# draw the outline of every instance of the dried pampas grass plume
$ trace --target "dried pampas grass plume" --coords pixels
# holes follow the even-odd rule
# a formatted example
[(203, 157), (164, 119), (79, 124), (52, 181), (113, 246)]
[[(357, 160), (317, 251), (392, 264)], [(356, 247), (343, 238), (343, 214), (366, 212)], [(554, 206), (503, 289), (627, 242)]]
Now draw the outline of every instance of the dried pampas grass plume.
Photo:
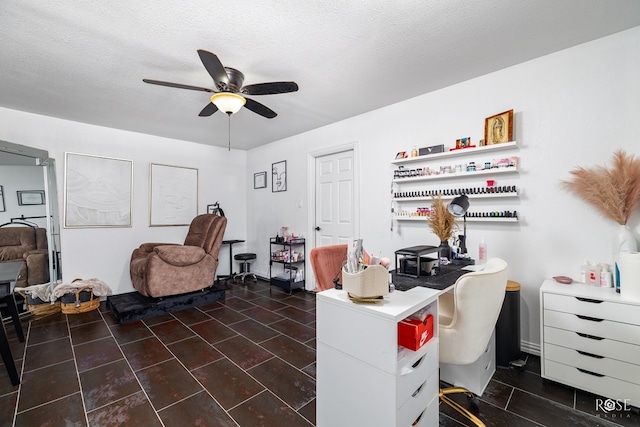
[(447, 241), (453, 236), (455, 231), (457, 228), (455, 216), (449, 212), (440, 195), (439, 195), (434, 200), (432, 204), (432, 212), (427, 216), (428, 225), (434, 234), (438, 236), (441, 242)]
[(612, 166), (610, 169), (600, 166), (589, 168), (579, 167), (570, 172), (573, 178), (562, 182), (563, 186), (571, 192), (593, 206), (604, 216), (615, 221), (619, 224), (625, 225), (640, 202), (640, 160), (628, 155), (623, 151), (619, 150), (614, 153)]

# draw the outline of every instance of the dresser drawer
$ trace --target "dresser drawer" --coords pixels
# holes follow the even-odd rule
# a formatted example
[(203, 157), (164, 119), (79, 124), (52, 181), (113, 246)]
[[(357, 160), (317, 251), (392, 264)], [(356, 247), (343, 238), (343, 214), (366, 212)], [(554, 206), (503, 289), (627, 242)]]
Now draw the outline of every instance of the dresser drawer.
[(397, 381), (396, 407), (399, 408), (420, 388), (430, 387), (435, 389), (436, 395), (438, 391), (438, 379), (436, 374), (434, 385), (427, 382), (434, 377), (433, 373), (437, 374), (438, 360), (438, 346), (430, 346), (429, 351), (416, 357), (400, 370)]
[(640, 346), (623, 342), (612, 340), (606, 338), (602, 339), (581, 335), (576, 332), (544, 326), (544, 344), (555, 344), (561, 346), (586, 352), (597, 355), (632, 363), (640, 363)]
[(636, 325), (640, 325), (640, 308), (636, 305), (621, 303), (617, 303), (592, 299), (580, 298), (573, 296), (548, 293), (544, 293), (544, 308), (548, 310), (552, 310), (592, 317)]
[(611, 377), (626, 381), (631, 381), (635, 383), (640, 383), (640, 365), (621, 361), (607, 357), (597, 356), (590, 353), (580, 351), (552, 344), (545, 343), (544, 347), (545, 361), (553, 361), (583, 369), (594, 373)]
[[(438, 417), (438, 406), (439, 402), (438, 391), (438, 375), (436, 371), (427, 381), (428, 387), (424, 387), (415, 395), (408, 400), (397, 410), (396, 417), (398, 427), (411, 427), (418, 418), (421, 419), (414, 425), (419, 426), (432, 426), (437, 425)], [(435, 416), (432, 414), (435, 406)]]
[(545, 360), (545, 378), (573, 386), (580, 389), (592, 392), (605, 397), (622, 400), (629, 399), (630, 404), (634, 406), (640, 406), (640, 385), (635, 384), (607, 376), (597, 376), (580, 371), (575, 367), (548, 360)]
[(543, 321), (545, 326), (549, 326), (582, 333), (598, 337), (603, 338), (640, 345), (640, 327), (635, 325), (607, 320), (601, 320), (594, 318), (581, 318), (574, 314), (550, 310), (546, 306), (543, 313), (544, 317)]

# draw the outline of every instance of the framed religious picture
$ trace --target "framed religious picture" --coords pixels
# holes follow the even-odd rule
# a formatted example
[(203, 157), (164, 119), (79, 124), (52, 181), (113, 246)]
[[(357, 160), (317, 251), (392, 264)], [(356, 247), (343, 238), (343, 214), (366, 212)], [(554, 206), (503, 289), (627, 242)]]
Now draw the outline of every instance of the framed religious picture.
[(512, 141), (513, 137), (513, 110), (510, 110), (494, 115), (485, 119), (484, 139), (486, 145), (489, 145), (508, 142)]

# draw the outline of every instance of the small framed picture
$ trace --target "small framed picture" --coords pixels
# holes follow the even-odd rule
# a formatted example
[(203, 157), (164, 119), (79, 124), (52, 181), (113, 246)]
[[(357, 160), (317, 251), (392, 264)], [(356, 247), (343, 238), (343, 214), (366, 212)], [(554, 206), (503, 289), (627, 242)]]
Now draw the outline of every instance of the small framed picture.
[(267, 180), (266, 182), (267, 172), (265, 171), (263, 172), (254, 173), (254, 189), (259, 189), (268, 187), (267, 186)]
[(513, 140), (513, 109), (492, 116), (485, 119), (484, 139), (486, 145), (491, 145), (501, 143), (509, 142)]
[(4, 192), (3, 187), (4, 186), (0, 185), (0, 212), (5, 212), (6, 210), (4, 198)]
[(456, 148), (458, 149), (463, 148), (467, 148), (471, 146), (471, 139), (470, 137), (466, 137), (466, 138), (457, 139), (456, 142)]
[(397, 153), (395, 159), (402, 159), (407, 158), (407, 153), (404, 151), (402, 151)]
[(286, 160), (275, 163), (272, 164), (272, 192), (281, 192), (287, 190), (287, 167)]
[(28, 205), (45, 205), (45, 195), (43, 190), (30, 190), (28, 191), (17, 191), (18, 204), (21, 206)]

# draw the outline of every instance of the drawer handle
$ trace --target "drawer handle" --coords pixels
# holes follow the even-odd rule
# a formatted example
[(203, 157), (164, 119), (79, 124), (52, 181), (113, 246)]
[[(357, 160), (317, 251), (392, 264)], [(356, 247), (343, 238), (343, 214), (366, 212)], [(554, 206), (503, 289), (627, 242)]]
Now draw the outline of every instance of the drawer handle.
[(586, 352), (578, 350), (576, 350), (579, 354), (590, 357), (599, 359), (603, 359), (604, 357), (605, 356), (601, 356)]
[(605, 319), (603, 319), (592, 317), (581, 315), (576, 315), (577, 317), (581, 319), (590, 321), (599, 322), (603, 321)]
[(414, 426), (418, 425), (419, 421), (420, 422), (422, 415), (423, 417), (424, 412), (424, 410), (416, 419), (411, 425)]
[(411, 365), (412, 368), (416, 368), (421, 364), (424, 359), (426, 355), (418, 359), (415, 363)]
[(596, 373), (591, 371), (586, 370), (579, 368), (575, 368), (577, 369), (581, 372), (587, 374), (598, 377), (603, 377), (606, 375)]
[(415, 397), (414, 398), (419, 395), (425, 385), (426, 385), (426, 381), (418, 387), (412, 394), (411, 397)]
[(579, 297), (574, 297), (578, 300), (582, 302), (594, 303), (598, 303), (597, 304), (604, 302), (601, 300), (594, 299)]
[(596, 340), (602, 340), (605, 338), (592, 335), (576, 332), (580, 337)]

